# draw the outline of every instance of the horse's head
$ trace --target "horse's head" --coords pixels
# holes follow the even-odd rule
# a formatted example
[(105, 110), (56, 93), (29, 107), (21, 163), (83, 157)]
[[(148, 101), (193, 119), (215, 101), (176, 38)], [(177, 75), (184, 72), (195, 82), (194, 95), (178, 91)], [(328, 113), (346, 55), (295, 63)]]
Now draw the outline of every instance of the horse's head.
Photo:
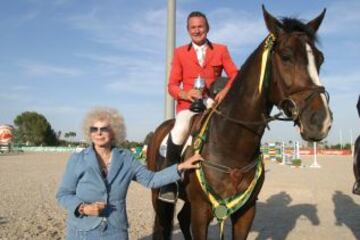
[(287, 116), (293, 119), (294, 123), (300, 128), (300, 133), (303, 139), (309, 141), (319, 141), (326, 137), (331, 127), (332, 121), (332, 114), (329, 108), (329, 97), (324, 87), (320, 84), (319, 73), (320, 67), (324, 60), (323, 54), (316, 47), (316, 33), (325, 15), (325, 10), (317, 17), (306, 24), (296, 19), (285, 18), (280, 21), (275, 18), (267, 12), (263, 5), (263, 13), (267, 28), (275, 38), (272, 49), (269, 56), (269, 66), (271, 79), (269, 97), (271, 102), (284, 111)]

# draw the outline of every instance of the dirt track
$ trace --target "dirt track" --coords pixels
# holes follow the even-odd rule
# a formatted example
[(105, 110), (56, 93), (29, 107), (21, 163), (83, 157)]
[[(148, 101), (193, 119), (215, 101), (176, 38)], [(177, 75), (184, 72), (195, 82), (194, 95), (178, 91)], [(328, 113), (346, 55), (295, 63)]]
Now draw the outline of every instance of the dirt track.
[[(323, 168), (313, 169), (308, 167), (313, 159), (305, 158), (305, 168), (296, 169), (270, 162), (266, 162), (266, 180), (258, 202), (258, 212), (249, 239), (291, 239), (295, 240), (314, 239), (360, 239), (360, 196), (352, 195), (351, 188), (353, 183), (352, 162), (351, 157), (318, 157), (318, 161)], [(0, 155), (0, 239), (64, 239), (65, 213), (57, 204), (55, 200), (55, 194), (69, 154), (65, 153), (28, 153), (17, 155)], [(130, 239), (137, 239), (150, 240), (152, 225), (153, 214), (150, 201), (150, 191), (135, 183), (130, 188), (127, 200), (128, 215), (130, 222)], [(217, 239), (218, 233), (218, 228), (215, 222), (210, 227), (210, 239)], [(174, 232), (174, 239), (183, 239), (176, 224)], [(230, 239), (230, 226), (228, 221), (226, 227), (226, 239)]]

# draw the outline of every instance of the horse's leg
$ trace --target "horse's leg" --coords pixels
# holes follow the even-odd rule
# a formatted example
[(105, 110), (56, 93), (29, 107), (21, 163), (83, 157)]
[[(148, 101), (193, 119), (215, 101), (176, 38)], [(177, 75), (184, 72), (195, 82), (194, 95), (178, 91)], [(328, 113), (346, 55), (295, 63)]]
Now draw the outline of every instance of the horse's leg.
[(194, 240), (206, 240), (207, 238), (208, 227), (212, 218), (210, 206), (207, 202), (201, 201), (192, 201), (191, 204), (191, 228), (192, 236)]
[(232, 239), (235, 240), (245, 240), (247, 237), (254, 219), (256, 211), (256, 207), (255, 202), (253, 205), (243, 211), (238, 211), (231, 215), (232, 225)]
[(191, 220), (191, 207), (190, 203), (186, 201), (181, 210), (178, 214), (177, 217), (179, 222), (180, 228), (184, 236), (184, 239), (186, 240), (190, 240), (192, 239), (190, 230)]
[(153, 240), (170, 240), (173, 226), (173, 221), (175, 205), (173, 204), (164, 202), (157, 199), (158, 195), (153, 193), (153, 204), (155, 211), (156, 217), (155, 215), (155, 220), (153, 232)]
[(356, 140), (355, 145), (355, 149), (353, 161), (353, 169), (355, 178), (355, 182), (353, 188), (353, 193), (359, 195), (360, 195), (360, 135)]

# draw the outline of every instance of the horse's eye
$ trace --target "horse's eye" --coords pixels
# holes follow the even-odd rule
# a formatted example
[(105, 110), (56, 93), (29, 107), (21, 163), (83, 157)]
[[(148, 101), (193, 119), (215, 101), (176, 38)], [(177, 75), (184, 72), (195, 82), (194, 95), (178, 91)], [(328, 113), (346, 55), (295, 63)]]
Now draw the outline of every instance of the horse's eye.
[(292, 58), (291, 54), (289, 53), (282, 53), (280, 54), (281, 60), (285, 63), (290, 63)]

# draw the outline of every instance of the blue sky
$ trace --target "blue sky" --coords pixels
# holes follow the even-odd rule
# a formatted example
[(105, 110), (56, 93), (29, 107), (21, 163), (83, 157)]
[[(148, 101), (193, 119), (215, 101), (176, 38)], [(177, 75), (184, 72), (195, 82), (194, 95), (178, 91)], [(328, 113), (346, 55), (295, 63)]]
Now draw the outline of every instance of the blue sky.
[[(108, 106), (116, 108), (124, 115), (128, 132), (128, 139), (141, 141), (149, 131), (153, 130), (162, 122), (164, 113), (165, 51), (166, 35), (166, 16), (167, 0), (139, 0), (135, 1), (111, 0), (104, 1), (44, 0), (3, 0), (0, 6), (0, 123), (12, 124), (15, 117), (23, 111), (35, 111), (44, 115), (56, 131), (76, 131), (80, 137), (81, 122), (86, 112), (94, 106)], [(339, 142), (341, 134), (343, 142), (350, 142), (350, 131), (354, 137), (360, 134), (359, 121), (355, 106), (360, 92), (360, 62), (359, 58), (360, 46), (360, 1), (356, 0), (335, 1), (327, 0), (282, 1), (278, 0), (267, 1), (209, 0), (177, 0), (176, 46), (189, 42), (185, 26), (186, 15), (193, 10), (203, 11), (208, 17), (211, 27), (209, 39), (215, 42), (227, 44), (234, 61), (239, 67), (267, 34), (262, 15), (261, 6), (262, 2), (274, 16), (288, 16), (311, 20), (327, 7), (327, 12), (319, 33), (321, 42), (319, 48), (325, 53), (325, 62), (321, 71), (321, 80), (331, 95), (331, 105), (334, 115), (333, 129), (326, 140), (333, 143)], [(265, 134), (264, 140), (301, 140), (291, 123), (271, 123), (271, 130)]]

